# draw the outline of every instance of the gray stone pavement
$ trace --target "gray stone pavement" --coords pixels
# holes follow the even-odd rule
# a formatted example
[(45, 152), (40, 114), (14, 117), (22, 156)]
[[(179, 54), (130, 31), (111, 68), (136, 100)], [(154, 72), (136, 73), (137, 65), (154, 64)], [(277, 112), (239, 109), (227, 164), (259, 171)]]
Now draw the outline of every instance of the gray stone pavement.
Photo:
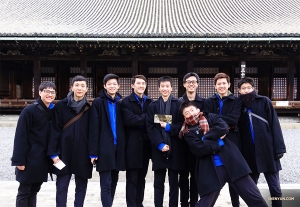
[[(0, 207), (11, 207), (15, 206), (15, 198), (17, 191), (18, 185), (18, 181), (0, 181)], [(55, 207), (55, 182), (53, 181), (42, 184), (41, 190), (38, 194), (37, 201), (37, 206), (44, 207)], [(286, 199), (283, 204), (284, 207), (300, 207), (300, 184), (282, 184), (283, 194), (283, 199)], [(100, 193), (100, 189), (99, 182), (89, 182), (88, 184), (87, 193), (84, 206), (87, 207), (101, 206)], [(125, 191), (125, 182), (118, 182), (117, 188), (113, 206), (114, 207), (126, 206)], [(218, 199), (214, 207), (230, 207), (231, 205), (228, 187), (226, 184), (221, 191)], [(154, 198), (153, 189), (153, 183), (146, 183), (145, 195), (144, 204), (145, 207), (152, 207), (154, 206), (153, 202)], [(71, 181), (69, 188), (69, 192), (68, 196), (67, 205), (69, 207), (73, 206), (75, 185), (74, 181)], [(271, 203), (269, 199), (268, 189), (266, 184), (257, 184), (264, 198), (270, 207)], [(166, 207), (168, 206), (168, 185), (166, 182), (165, 187), (164, 203), (163, 206)], [(241, 207), (245, 207), (247, 206), (244, 201), (240, 198)], [(285, 190), (291, 190), (286, 192), (285, 194)]]

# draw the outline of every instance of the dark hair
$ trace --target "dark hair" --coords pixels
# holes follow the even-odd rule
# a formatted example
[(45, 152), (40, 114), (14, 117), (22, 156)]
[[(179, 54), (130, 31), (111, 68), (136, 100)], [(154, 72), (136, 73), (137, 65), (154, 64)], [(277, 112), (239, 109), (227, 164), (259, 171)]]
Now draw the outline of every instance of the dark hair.
[(197, 73), (193, 72), (190, 72), (186, 74), (183, 78), (183, 83), (184, 83), (187, 81), (185, 80), (192, 76), (196, 77), (198, 84), (200, 81), (200, 79)]
[(43, 82), (42, 82), (39, 87), (39, 91), (43, 91), (45, 89), (50, 88), (54, 88), (52, 89), (56, 90), (56, 86), (53, 82), (47, 81)]
[(119, 76), (118, 76), (114, 74), (110, 73), (106, 75), (105, 75), (103, 79), (103, 85), (106, 85), (107, 82), (112, 79), (116, 79), (118, 84), (119, 84)]
[(179, 108), (179, 109), (181, 113), (182, 114), (183, 114), (183, 110), (188, 107), (191, 106), (195, 106), (193, 107), (198, 108), (194, 102), (192, 101), (187, 100), (183, 102), (182, 102)]
[(163, 76), (159, 78), (158, 81), (158, 87), (160, 87), (160, 83), (162, 82), (169, 81), (171, 85), (172, 88), (173, 84), (173, 81), (171, 77), (169, 76)]
[(254, 86), (254, 82), (252, 78), (250, 77), (245, 77), (241, 79), (240, 79), (237, 84), (239, 89), (244, 83), (249, 83), (253, 88)]
[(141, 75), (134, 75), (136, 76), (132, 77), (131, 82), (131, 84), (134, 84), (137, 78), (141, 79), (145, 81), (147, 84), (147, 80), (145, 76)]
[(74, 77), (71, 82), (72, 86), (73, 86), (76, 81), (85, 81), (86, 82), (86, 86), (88, 86), (88, 81), (86, 77), (85, 79), (85, 77), (81, 75), (78, 75)]
[(230, 78), (227, 74), (223, 73), (217, 73), (214, 78), (214, 85), (216, 85), (218, 79), (225, 78), (226, 78), (228, 84), (229, 82), (230, 84)]

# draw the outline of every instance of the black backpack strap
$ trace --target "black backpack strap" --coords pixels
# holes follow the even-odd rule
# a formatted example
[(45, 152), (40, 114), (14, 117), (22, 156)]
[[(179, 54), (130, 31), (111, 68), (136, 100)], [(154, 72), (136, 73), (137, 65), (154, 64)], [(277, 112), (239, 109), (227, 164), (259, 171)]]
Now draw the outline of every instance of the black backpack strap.
[(47, 111), (45, 111), (47, 110), (43, 108), (38, 102), (34, 101), (33, 104), (37, 106), (43, 113), (47, 118), (49, 122), (51, 120), (51, 116), (49, 112)]

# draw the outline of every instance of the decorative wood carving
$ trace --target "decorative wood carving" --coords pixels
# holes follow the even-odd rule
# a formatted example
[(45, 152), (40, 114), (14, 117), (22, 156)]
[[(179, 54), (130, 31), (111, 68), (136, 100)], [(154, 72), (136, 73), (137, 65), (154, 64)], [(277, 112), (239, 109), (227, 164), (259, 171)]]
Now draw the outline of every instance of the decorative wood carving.
[(263, 50), (260, 52), (260, 56), (269, 56), (274, 55), (274, 52), (271, 50)]
[(102, 54), (99, 54), (99, 56), (118, 56), (120, 55), (113, 50), (109, 50), (111, 51), (107, 50), (104, 50)]
[(22, 55), (20, 51), (18, 50), (8, 50), (7, 55)]
[(216, 50), (210, 49), (209, 48), (207, 56), (225, 56), (224, 52), (220, 50)]

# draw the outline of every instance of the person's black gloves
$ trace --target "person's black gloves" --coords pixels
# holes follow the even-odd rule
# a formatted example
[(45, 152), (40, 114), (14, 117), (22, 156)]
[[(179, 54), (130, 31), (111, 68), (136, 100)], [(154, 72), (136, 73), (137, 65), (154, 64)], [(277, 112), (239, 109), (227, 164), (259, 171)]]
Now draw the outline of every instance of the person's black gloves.
[(284, 154), (285, 153), (280, 153), (275, 155), (275, 159), (278, 160), (282, 158)]

